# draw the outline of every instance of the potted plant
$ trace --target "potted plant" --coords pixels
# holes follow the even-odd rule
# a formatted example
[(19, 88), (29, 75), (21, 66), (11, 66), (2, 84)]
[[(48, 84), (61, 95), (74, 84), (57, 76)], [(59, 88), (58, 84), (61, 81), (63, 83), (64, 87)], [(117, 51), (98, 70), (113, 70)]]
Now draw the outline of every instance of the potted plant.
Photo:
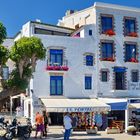
[(127, 129), (127, 133), (132, 135), (136, 135), (136, 130), (137, 130), (135, 126), (128, 126)]
[(108, 29), (110, 30), (106, 30), (105, 33), (107, 35), (111, 36), (115, 35), (115, 31), (114, 33), (113, 29)]
[(97, 134), (98, 129), (96, 128), (98, 127), (92, 126), (91, 127), (87, 127), (86, 130), (87, 134)]

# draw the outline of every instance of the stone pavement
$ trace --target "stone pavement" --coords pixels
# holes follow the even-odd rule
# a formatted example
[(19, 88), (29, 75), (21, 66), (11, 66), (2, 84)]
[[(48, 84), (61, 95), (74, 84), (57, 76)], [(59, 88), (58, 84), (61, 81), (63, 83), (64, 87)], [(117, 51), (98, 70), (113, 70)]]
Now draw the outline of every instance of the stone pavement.
[[(70, 138), (70, 140), (140, 140), (140, 136), (138, 135), (134, 136), (126, 134), (127, 133), (115, 134), (106, 134), (106, 132), (104, 131), (98, 131), (98, 133), (93, 135), (94, 134), (88, 134), (85, 132), (73, 132)], [(50, 127), (49, 130), (48, 137), (46, 138), (41, 139), (43, 140), (63, 140), (63, 129), (61, 128)], [(31, 140), (36, 140), (40, 138), (34, 139), (36, 138), (33, 138), (35, 133), (33, 131), (32, 136), (30, 139)]]

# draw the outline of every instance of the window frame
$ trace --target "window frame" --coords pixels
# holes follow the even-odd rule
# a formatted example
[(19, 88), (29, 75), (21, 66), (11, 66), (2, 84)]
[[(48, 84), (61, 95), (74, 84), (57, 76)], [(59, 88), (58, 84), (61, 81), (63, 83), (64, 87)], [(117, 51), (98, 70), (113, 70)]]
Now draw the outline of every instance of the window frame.
[(89, 36), (92, 36), (93, 34), (92, 30), (90, 28), (88, 34), (89, 32)]
[[(134, 32), (137, 33), (137, 23), (136, 25), (137, 21), (135, 17), (124, 17), (124, 36), (129, 36), (129, 32), (130, 33)], [(132, 32), (130, 26), (130, 24), (127, 32), (126, 21), (126, 20), (130, 22), (130, 21), (134, 21), (134, 28)], [(128, 25), (127, 24), (127, 26), (128, 26)]]
[[(100, 60), (103, 61), (111, 61), (111, 62), (115, 61), (115, 46), (114, 41), (106, 40), (101, 40), (100, 45)], [(112, 46), (112, 52), (110, 51), (111, 49), (110, 50), (109, 46), (103, 44), (112, 44), (111, 48)], [(113, 53), (111, 54), (107, 53), (109, 52)], [(104, 48), (105, 46), (105, 50)], [(109, 59), (110, 58), (112, 59)]]
[[(63, 56), (63, 49), (51, 49), (49, 50), (50, 52), (50, 63), (53, 67), (54, 63), (59, 63), (57, 62), (58, 60), (58, 56), (61, 55), (60, 59), (62, 59), (60, 61), (62, 62), (58, 65), (61, 66), (63, 65), (63, 59), (64, 61)], [(54, 55), (55, 62), (52, 62), (52, 55)], [(59, 52), (60, 53), (55, 53), (57, 52)], [(56, 52), (55, 52), (55, 51), (56, 51)]]
[[(101, 81), (103, 82), (107, 82), (108, 80), (108, 71), (106, 70), (102, 70), (101, 73)], [(103, 78), (103, 73), (105, 72), (107, 74), (105, 76), (107, 77)]]
[[(50, 96), (62, 96), (63, 94), (63, 76), (50, 76)], [(58, 81), (62, 82), (61, 83), (61, 88), (60, 86), (61, 92), (61, 94), (59, 94), (59, 93), (58, 89), (59, 91)], [(55, 93), (52, 92), (53, 88), (52, 81), (53, 79), (55, 83), (54, 91), (55, 89)]]
[[(101, 31), (100, 29), (101, 33), (102, 34), (106, 34), (104, 33), (108, 30), (110, 30), (114, 31), (114, 16), (110, 14), (101, 14), (100, 17), (100, 27)], [(104, 26), (103, 23), (103, 19), (101, 18), (111, 18), (113, 20), (110, 22), (113, 22), (109, 24), (111, 24), (111, 27), (109, 28), (106, 27), (108, 26), (102, 27)], [(106, 28), (108, 29), (103, 29)]]
[[(135, 58), (136, 60), (138, 60), (138, 49), (137, 49), (137, 43), (127, 42), (124, 45), (125, 46), (125, 55), (124, 55), (125, 57), (124, 58), (125, 58), (125, 62), (131, 62), (131, 60), (132, 58)], [(135, 47), (135, 56), (134, 57), (132, 53), (134, 53), (132, 52), (132, 48), (131, 47), (133, 47), (134, 48)], [(128, 47), (130, 48), (128, 49)], [(131, 56), (130, 56), (131, 53)], [(131, 49), (130, 49), (131, 48)], [(129, 51), (128, 50), (129, 50)]]
[[(131, 80), (132, 82), (139, 82), (139, 70), (133, 70), (131, 71)], [(136, 73), (138, 74), (134, 76), (133, 74)], [(134, 77), (133, 77), (134, 76)], [(136, 77), (135, 77), (136, 76)], [(136, 79), (135, 79), (136, 78)]]
[[(90, 55), (86, 55), (86, 66), (93, 66), (94, 62), (94, 56), (89, 54)], [(89, 57), (89, 58), (88, 59), (88, 57)], [(90, 59), (91, 58), (93, 59)]]
[(85, 90), (91, 90), (92, 88), (92, 76), (85, 76)]

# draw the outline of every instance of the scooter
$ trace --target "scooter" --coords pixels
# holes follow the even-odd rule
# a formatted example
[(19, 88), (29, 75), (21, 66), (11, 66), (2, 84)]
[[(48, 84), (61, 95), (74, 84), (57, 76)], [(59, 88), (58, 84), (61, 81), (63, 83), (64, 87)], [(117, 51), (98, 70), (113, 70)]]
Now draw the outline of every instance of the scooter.
[(12, 125), (8, 125), (6, 130), (7, 130), (4, 136), (4, 139), (7, 140), (11, 140), (15, 137), (21, 138), (22, 140), (26, 140), (30, 138), (31, 132), (31, 122), (29, 125), (29, 121), (27, 125), (20, 125), (20, 123), (19, 123), (15, 125), (16, 120), (15, 119), (12, 123)]

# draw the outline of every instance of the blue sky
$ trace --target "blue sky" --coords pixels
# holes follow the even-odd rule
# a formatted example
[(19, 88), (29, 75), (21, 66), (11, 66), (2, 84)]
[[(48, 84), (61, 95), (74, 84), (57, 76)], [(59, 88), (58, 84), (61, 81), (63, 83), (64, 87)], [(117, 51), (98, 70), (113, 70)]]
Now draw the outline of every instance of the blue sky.
[[(57, 24), (59, 18), (60, 20), (65, 14), (66, 10), (70, 9), (81, 10), (88, 7), (92, 6), (96, 0), (0, 0), (0, 22), (2, 22), (7, 29), (8, 38), (9, 37), (11, 37), (15, 35), (21, 28), (23, 24), (30, 20), (34, 20), (39, 19), (43, 22), (51, 24)], [(129, 6), (138, 7), (140, 8), (140, 0), (99, 0), (96, 2), (103, 2), (116, 4)]]

